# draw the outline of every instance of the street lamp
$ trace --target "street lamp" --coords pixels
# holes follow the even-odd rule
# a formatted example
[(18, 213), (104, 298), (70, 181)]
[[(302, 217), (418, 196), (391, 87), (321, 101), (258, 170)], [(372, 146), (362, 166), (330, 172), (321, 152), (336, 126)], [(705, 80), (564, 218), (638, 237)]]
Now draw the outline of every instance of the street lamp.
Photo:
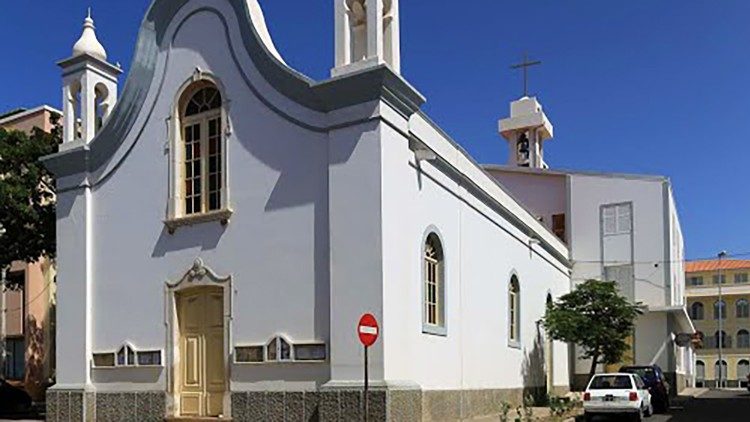
[(722, 295), (722, 261), (727, 255), (727, 251), (721, 251), (718, 255), (718, 334), (718, 383), (717, 387), (722, 389), (724, 376), (723, 353), (724, 340), (725, 338), (723, 330), (724, 306)]

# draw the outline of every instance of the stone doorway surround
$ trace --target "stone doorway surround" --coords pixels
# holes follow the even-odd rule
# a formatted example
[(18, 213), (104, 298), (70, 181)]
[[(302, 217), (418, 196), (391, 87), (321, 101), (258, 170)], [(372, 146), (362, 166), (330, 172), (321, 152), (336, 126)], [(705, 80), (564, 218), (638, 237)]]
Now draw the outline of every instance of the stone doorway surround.
[(209, 267), (205, 265), (201, 258), (197, 258), (190, 269), (178, 281), (165, 281), (165, 310), (166, 342), (165, 365), (167, 373), (166, 413), (168, 417), (180, 417), (180, 413), (178, 393), (180, 356), (179, 343), (180, 334), (178, 322), (177, 305), (177, 295), (181, 292), (200, 287), (221, 287), (224, 297), (224, 354), (225, 384), (223, 402), (223, 416), (232, 415), (232, 404), (230, 387), (231, 373), (231, 352), (232, 348), (231, 327), (233, 308), (233, 300), (232, 275), (220, 276)]

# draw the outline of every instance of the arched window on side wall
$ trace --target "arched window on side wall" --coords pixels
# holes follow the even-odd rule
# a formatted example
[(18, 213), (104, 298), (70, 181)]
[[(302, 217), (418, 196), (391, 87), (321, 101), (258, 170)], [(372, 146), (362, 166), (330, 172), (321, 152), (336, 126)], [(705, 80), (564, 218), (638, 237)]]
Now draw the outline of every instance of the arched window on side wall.
[(746, 360), (747, 359), (743, 359), (738, 362), (737, 367), (737, 379), (739, 380), (741, 388), (747, 388), (748, 384), (748, 376), (750, 373), (750, 361)]
[(700, 302), (696, 302), (691, 305), (690, 317), (694, 320), (703, 320), (704, 318), (704, 305)]
[(187, 216), (221, 210), (223, 206), (224, 184), (224, 153), (222, 111), (222, 97), (218, 88), (210, 81), (202, 80), (190, 86), (183, 95), (179, 103), (181, 139), (178, 145), (181, 164), (179, 168), (181, 172), (181, 199), (182, 215)]
[(725, 301), (721, 300), (723, 301), (716, 301), (714, 304), (714, 319), (717, 320), (720, 318), (720, 314), (722, 320), (727, 318), (726, 311), (726, 305)]
[(750, 316), (750, 303), (745, 299), (741, 299), (736, 301), (736, 317), (739, 318), (749, 318)]
[(432, 233), (428, 235), (424, 245), (423, 266), (423, 331), (428, 333), (437, 334), (445, 334), (445, 266), (443, 248), (440, 240), (437, 234)]
[(520, 284), (517, 276), (513, 274), (508, 286), (508, 340), (511, 345), (516, 345), (520, 343), (520, 323), (521, 319), (520, 314), (521, 313), (520, 304), (521, 299), (520, 292)]
[(702, 361), (698, 360), (697, 362), (696, 360), (696, 379), (702, 381), (705, 379), (705, 363)]
[(749, 331), (744, 329), (740, 329), (737, 333), (737, 335), (736, 342), (737, 342), (736, 346), (739, 348), (750, 348), (750, 333)]

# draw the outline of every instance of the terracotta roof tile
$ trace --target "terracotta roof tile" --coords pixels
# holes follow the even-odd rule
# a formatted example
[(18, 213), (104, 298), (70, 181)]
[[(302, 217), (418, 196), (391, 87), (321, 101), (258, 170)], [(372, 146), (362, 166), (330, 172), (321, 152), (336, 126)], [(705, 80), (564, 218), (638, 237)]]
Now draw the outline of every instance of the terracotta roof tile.
[(692, 261), (686, 262), (685, 272), (687, 273), (706, 272), (719, 270), (720, 265), (722, 270), (746, 269), (750, 269), (750, 260), (722, 259), (724, 260), (713, 259), (715, 260), (708, 260)]

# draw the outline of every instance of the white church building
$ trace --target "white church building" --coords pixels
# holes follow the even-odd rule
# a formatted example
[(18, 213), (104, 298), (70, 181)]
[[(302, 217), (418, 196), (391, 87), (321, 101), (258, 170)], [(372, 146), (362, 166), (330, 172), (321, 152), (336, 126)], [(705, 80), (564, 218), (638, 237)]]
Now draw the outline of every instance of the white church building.
[(289, 67), (274, 47), (257, 0), (154, 0), (143, 21), (126, 83), (118, 89), (119, 66), (110, 63), (89, 16), (71, 57), (58, 63), (63, 73), (64, 144), (44, 162), (57, 175), (58, 290), (57, 325), (57, 384), (47, 393), (48, 421), (175, 420), (203, 417), (238, 421), (357, 420), (362, 416), (363, 352), (355, 328), (360, 315), (370, 311), (380, 322), (380, 339), (370, 350), (369, 418), (376, 421), (459, 420), (498, 412), (502, 402), (518, 403), (524, 394), (535, 392), (565, 393), (570, 382), (568, 346), (547, 341), (539, 324), (547, 303), (570, 291), (572, 266), (567, 245), (516, 200), (419, 109), (426, 99), (400, 76), (399, 0), (335, 0), (336, 56), (331, 79), (315, 82)]
[[(509, 144), (509, 165), (486, 165), (484, 169), (494, 177), (570, 248), (574, 285), (589, 279), (617, 281), (622, 295), (645, 306), (630, 340), (631, 349), (621, 364), (660, 365), (675, 393), (694, 385), (694, 351), (690, 344), (679, 344), (676, 337), (682, 333), (694, 334), (695, 329), (687, 313), (685, 295), (684, 242), (672, 185), (668, 177), (658, 176), (588, 172), (550, 169), (544, 157), (544, 144), (552, 140), (553, 128), (537, 98), (525, 97), (512, 103), (509, 117), (500, 121), (500, 134)], [(578, 353), (570, 353), (571, 385), (575, 389), (583, 389), (588, 381), (591, 362), (577, 359)], [(600, 368), (601, 371), (618, 371), (620, 364)]]

